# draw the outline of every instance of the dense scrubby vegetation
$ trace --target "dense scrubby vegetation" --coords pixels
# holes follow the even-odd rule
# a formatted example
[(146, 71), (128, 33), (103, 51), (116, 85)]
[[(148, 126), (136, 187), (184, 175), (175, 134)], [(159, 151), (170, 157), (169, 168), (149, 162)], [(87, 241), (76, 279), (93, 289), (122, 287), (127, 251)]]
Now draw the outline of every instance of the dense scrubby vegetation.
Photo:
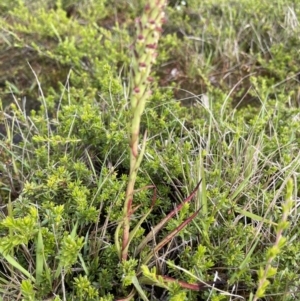
[[(136, 109), (133, 105), (133, 92), (140, 92), (134, 85), (141, 70), (134, 65), (142, 50), (136, 45), (144, 29), (134, 22), (153, 1), (57, 0), (2, 0), (0, 4), (0, 90), (1, 96), (0, 139), (0, 300), (103, 300), (268, 300), (300, 300), (300, 251), (298, 214), (299, 158), (300, 139), (299, 126), (300, 6), (291, 0), (269, 1), (247, 0), (204, 0), (170, 1), (164, 9), (166, 18), (158, 45), (156, 63), (150, 64), (152, 93), (147, 100), (140, 124), (140, 141), (135, 151), (143, 155), (137, 174), (133, 176), (133, 144), (132, 117)], [(133, 203), (129, 200), (128, 183), (134, 183)], [(147, 129), (146, 144), (142, 140)], [(128, 222), (130, 232), (123, 226)]]

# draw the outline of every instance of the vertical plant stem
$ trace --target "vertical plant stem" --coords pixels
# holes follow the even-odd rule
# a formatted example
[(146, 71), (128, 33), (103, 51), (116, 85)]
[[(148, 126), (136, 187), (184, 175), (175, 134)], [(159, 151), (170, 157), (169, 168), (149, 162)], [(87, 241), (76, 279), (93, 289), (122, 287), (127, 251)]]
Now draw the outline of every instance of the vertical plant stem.
[(267, 254), (267, 261), (266, 265), (263, 270), (262, 266), (258, 272), (258, 276), (259, 280), (258, 287), (252, 301), (257, 301), (265, 296), (266, 290), (270, 283), (268, 279), (273, 277), (277, 272), (277, 268), (273, 267), (272, 264), (275, 259), (282, 251), (282, 249), (286, 243), (286, 237), (283, 236), (283, 231), (289, 227), (288, 216), (289, 216), (294, 204), (293, 197), (293, 180), (289, 179), (287, 182), (287, 189), (285, 202), (282, 205), (282, 210), (283, 212), (281, 221), (278, 224), (276, 230), (276, 239), (274, 245), (268, 249)]
[[(164, 11), (167, 1), (165, 0), (149, 0), (144, 9), (142, 17), (136, 20), (136, 28), (137, 36), (133, 51), (131, 82), (131, 109), (132, 115), (129, 146), (130, 152), (130, 171), (123, 211), (123, 229), (122, 248), (120, 256), (122, 260), (126, 260), (128, 256), (130, 225), (132, 210), (134, 188), (138, 170), (144, 154), (146, 139), (145, 133), (141, 152), (139, 154), (139, 140), (141, 119), (145, 106), (147, 100), (151, 94), (150, 85), (153, 80), (150, 76), (152, 66), (155, 62), (157, 54), (156, 50), (164, 21)], [(118, 238), (120, 227), (117, 228), (116, 239)]]

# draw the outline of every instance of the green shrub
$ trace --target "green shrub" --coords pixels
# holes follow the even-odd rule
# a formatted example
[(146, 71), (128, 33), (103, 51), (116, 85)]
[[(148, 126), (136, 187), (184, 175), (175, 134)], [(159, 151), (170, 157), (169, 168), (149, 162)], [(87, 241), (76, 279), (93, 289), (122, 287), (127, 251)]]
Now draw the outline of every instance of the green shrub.
[[(19, 295), (25, 300), (112, 300), (128, 297), (133, 289), (139, 291), (139, 300), (162, 300), (168, 294), (168, 300), (231, 300), (229, 294), (241, 296), (248, 300), (261, 296), (266, 300), (295, 300), (299, 274), (297, 259), (299, 254), (297, 209), (299, 161), (299, 144), (296, 76), (298, 33), (292, 22), (299, 13), (287, 0), (276, 5), (247, 1), (208, 1), (188, 1), (186, 6), (171, 2), (168, 8), (168, 22), (160, 44), (151, 96), (147, 103), (141, 124), (141, 132), (148, 131), (147, 146), (136, 181), (131, 227), (137, 229), (128, 251), (129, 259), (121, 262), (114, 236), (117, 225), (123, 218), (123, 209), (130, 163), (127, 153), (131, 112), (128, 108), (133, 18), (141, 13), (142, 3), (138, 1), (117, 1), (115, 6), (107, 1), (58, 1), (55, 6), (51, 1), (1, 1), (1, 31), (4, 41), (0, 45), (9, 55), (2, 63), (0, 78), (2, 93), (1, 128), (4, 136), (0, 143), (0, 195), (1, 205), (0, 240), (1, 264), (0, 289), (4, 299), (15, 300)], [(201, 180), (201, 184), (192, 201), (187, 203), (156, 233), (153, 229), (189, 195)], [(162, 242), (185, 222), (186, 226), (163, 247), (158, 248)], [(26, 95), (30, 106), (23, 108), (22, 101)], [(152, 231), (157, 235), (143, 244)], [(278, 237), (287, 241), (281, 244)], [(14, 104), (6, 106), (14, 98)]]

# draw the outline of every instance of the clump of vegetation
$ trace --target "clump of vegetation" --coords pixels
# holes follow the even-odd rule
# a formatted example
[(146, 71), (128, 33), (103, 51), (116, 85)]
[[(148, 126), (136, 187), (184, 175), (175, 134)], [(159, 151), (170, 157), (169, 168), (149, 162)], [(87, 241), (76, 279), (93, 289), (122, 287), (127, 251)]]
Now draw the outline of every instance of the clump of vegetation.
[(1, 94), (0, 149), (0, 291), (3, 300), (213, 300), (297, 300), (299, 293), (299, 260), (300, 246), (298, 242), (299, 130), (298, 86), (299, 10), (290, 0), (283, 0), (275, 4), (250, 1), (191, 0), (187, 1), (103, 1), (5, 1), (1, 1), (0, 83)]

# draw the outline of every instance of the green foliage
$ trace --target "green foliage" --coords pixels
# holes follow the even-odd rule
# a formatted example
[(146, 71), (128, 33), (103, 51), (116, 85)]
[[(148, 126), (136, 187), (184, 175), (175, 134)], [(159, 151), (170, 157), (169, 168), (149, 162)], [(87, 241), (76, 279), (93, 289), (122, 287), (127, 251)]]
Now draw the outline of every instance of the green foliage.
[(21, 286), (21, 291), (23, 296), (23, 300), (26, 301), (33, 301), (35, 300), (35, 296), (34, 287), (30, 281), (31, 280), (23, 280)]
[[(48, 96), (48, 89), (53, 93), (53, 87), (56, 91), (59, 82), (64, 82), (69, 70), (73, 69), (73, 74), (70, 79), (78, 88), (90, 87), (83, 92), (92, 99), (97, 97), (97, 91), (101, 90), (101, 95), (119, 94), (123, 89), (117, 74), (117, 68), (118, 63), (128, 64), (128, 56), (120, 44), (121, 40), (126, 44), (130, 43), (128, 33), (115, 27), (114, 33), (102, 27), (97, 26), (95, 19), (96, 7), (98, 20), (105, 17), (107, 12), (104, 1), (91, 1), (86, 8), (88, 12), (83, 10), (80, 18), (69, 18), (67, 12), (61, 5), (60, 1), (57, 1), (56, 6), (47, 7), (47, 3), (34, 7), (21, 1), (9, 13), (9, 22), (1, 18), (1, 25), (8, 34), (6, 41), (11, 51), (15, 52), (26, 49), (25, 54), (30, 61), (36, 55), (36, 62), (41, 65), (45, 64), (47, 71), (38, 74), (39, 80), (43, 85), (43, 92), (46, 96), (48, 109), (54, 106), (53, 96), (60, 98), (59, 92)], [(15, 76), (25, 71), (25, 76), (29, 81), (31, 70), (24, 59), (19, 65), (10, 67), (11, 74), (7, 76), (6, 80), (8, 87), (14, 86)], [(29, 93), (30, 97), (37, 97), (33, 90), (35, 85), (30, 87), (23, 87), (25, 93)], [(34, 15), (30, 9), (34, 9)], [(21, 89), (18, 94), (22, 95)]]
[[(299, 196), (299, 96), (297, 76), (299, 40), (299, 8), (290, 1), (282, 0), (275, 4), (255, 1), (240, 1), (190, 0), (184, 5), (178, 1), (170, 1), (154, 74), (152, 92), (141, 121), (141, 133), (148, 132), (147, 146), (136, 182), (131, 223), (132, 237), (126, 261), (120, 262), (117, 243), (114, 236), (117, 225), (121, 223), (130, 163), (127, 154), (131, 113), (128, 106), (131, 64), (130, 58), (134, 21), (147, 1), (23, 1), (2, 0), (0, 4), (1, 41), (0, 46), (0, 78), (1, 100), (0, 125), (0, 236), (0, 290), (6, 300), (95, 300), (110, 301), (129, 296), (132, 290), (140, 290), (136, 300), (159, 300), (168, 294), (168, 300), (227, 300), (236, 298), (231, 293), (250, 301), (256, 296), (267, 300), (295, 300), (300, 270), (299, 226), (297, 201)], [(144, 238), (190, 194), (201, 178), (202, 182), (195, 197), (180, 210), (143, 245)], [(199, 209), (196, 217), (154, 254), (152, 250)], [(24, 110), (22, 101), (26, 98), (28, 104)], [(215, 285), (216, 289), (203, 285)], [(288, 182), (287, 193), (283, 192)]]
[(27, 245), (29, 241), (37, 234), (37, 227), (36, 227), (38, 212), (33, 206), (30, 210), (29, 214), (22, 218), (15, 218), (8, 216), (1, 222), (1, 226), (7, 229), (10, 235), (1, 240), (1, 247), (6, 253), (10, 253), (13, 249), (13, 248), (22, 244)]
[(76, 295), (78, 296), (79, 300), (98, 300), (98, 293), (96, 289), (92, 286), (90, 282), (87, 278), (87, 276), (82, 277), (82, 276), (81, 276), (75, 278), (74, 279), (76, 291)]

